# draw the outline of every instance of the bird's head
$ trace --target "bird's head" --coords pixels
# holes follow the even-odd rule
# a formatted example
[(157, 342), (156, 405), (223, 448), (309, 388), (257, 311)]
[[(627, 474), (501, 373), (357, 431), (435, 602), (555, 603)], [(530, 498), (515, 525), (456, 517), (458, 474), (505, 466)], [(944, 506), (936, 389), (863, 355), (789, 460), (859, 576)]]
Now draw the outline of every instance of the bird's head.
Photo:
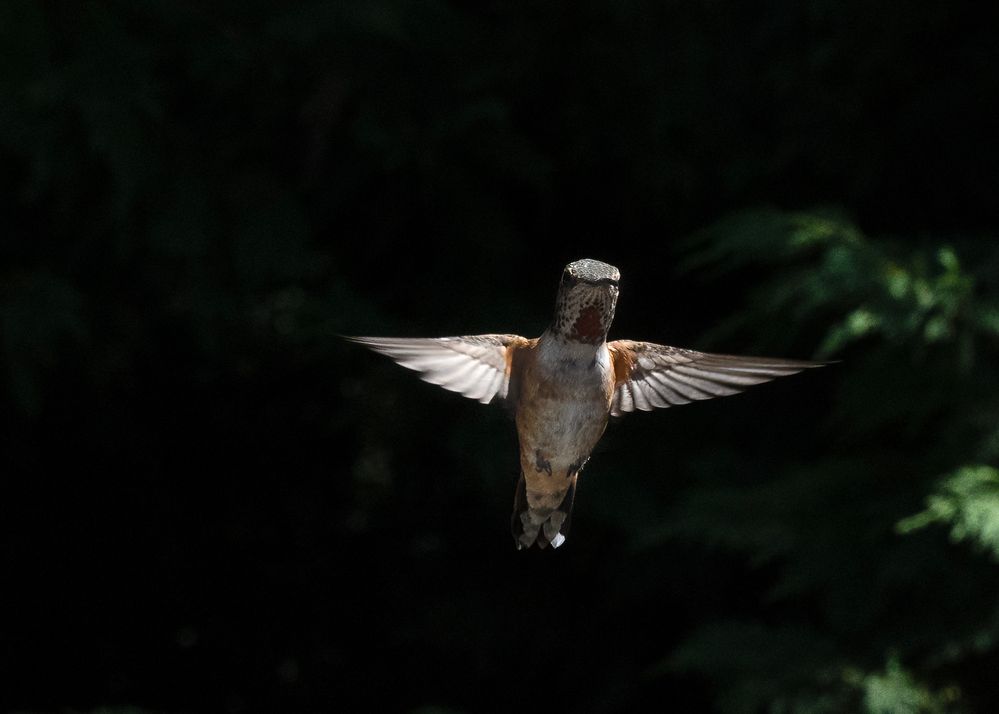
[(568, 264), (565, 268), (559, 288), (555, 316), (550, 331), (566, 341), (598, 345), (605, 340), (614, 316), (619, 287), (620, 271), (613, 266), (593, 259), (583, 259)]

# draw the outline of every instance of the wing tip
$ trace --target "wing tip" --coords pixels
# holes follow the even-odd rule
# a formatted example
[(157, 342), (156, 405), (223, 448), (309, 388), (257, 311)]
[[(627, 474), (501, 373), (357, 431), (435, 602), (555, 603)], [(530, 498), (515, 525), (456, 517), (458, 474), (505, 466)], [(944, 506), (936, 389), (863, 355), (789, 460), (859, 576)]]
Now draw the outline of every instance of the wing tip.
[(837, 359), (833, 360), (826, 360), (812, 361), (807, 368), (810, 368), (829, 366), (842, 363), (844, 360)]
[(363, 344), (368, 344), (384, 342), (390, 342), (413, 339), (426, 339), (424, 338), (406, 338), (375, 336), (358, 336), (337, 334), (336, 336), (344, 340), (351, 342)]
[(392, 338), (385, 338), (370, 336), (359, 336), (336, 334), (335, 336), (347, 342), (369, 346), (375, 345), (387, 339), (394, 339)]

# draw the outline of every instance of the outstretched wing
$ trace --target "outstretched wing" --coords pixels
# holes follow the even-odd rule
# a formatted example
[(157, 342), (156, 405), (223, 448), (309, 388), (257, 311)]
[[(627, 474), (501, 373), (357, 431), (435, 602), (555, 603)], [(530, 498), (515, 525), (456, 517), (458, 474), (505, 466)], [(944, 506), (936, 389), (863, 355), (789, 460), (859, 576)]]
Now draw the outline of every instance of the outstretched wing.
[(529, 345), (532, 341), (516, 335), (497, 334), (471, 336), (426, 338), (346, 337), (350, 341), (364, 345), (395, 360), (398, 364), (421, 373), (421, 379), (487, 404), (498, 396), (501, 400), (507, 396), (512, 355), (516, 349)]
[(620, 340), (608, 343), (615, 369), (615, 389), (611, 406), (611, 414), (616, 416), (636, 409), (648, 411), (658, 407), (663, 408), (738, 393), (751, 386), (827, 363), (819, 362), (714, 354), (645, 342)]

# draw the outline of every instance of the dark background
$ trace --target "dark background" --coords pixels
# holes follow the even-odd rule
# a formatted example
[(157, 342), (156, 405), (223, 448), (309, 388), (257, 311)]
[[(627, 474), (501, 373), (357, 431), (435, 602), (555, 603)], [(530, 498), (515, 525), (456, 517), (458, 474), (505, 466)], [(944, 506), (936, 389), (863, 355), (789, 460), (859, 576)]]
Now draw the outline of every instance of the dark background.
[[(0, 431), (2, 560), (0, 711), (116, 712), (546, 711), (883, 712), (994, 711), (999, 704), (999, 471), (999, 278), (996, 44), (994, 26), (964, 3), (617, 1), (556, 3), (340, 2), (20, 2), (0, 4)], [(719, 351), (841, 359), (841, 363), (728, 398), (615, 421), (582, 476), (571, 537), (558, 552), (515, 552), (507, 526), (518, 459), (509, 416), (436, 388), (336, 335), (430, 336), (544, 330), (562, 265), (584, 256), (618, 265), (623, 286), (613, 335)]]

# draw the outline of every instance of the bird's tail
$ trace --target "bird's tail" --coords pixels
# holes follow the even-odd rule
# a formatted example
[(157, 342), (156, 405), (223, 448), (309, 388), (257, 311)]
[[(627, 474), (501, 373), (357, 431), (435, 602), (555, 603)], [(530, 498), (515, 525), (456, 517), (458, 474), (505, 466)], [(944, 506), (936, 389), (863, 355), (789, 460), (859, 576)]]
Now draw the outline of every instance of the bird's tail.
[(511, 522), (512, 533), (518, 549), (529, 548), (535, 544), (544, 550), (549, 544), (554, 548), (558, 548), (564, 542), (569, 530), (574, 496), (578, 474), (573, 474), (568, 481), (565, 489), (554, 493), (528, 493), (525, 477), (521, 473), (517, 485)]

